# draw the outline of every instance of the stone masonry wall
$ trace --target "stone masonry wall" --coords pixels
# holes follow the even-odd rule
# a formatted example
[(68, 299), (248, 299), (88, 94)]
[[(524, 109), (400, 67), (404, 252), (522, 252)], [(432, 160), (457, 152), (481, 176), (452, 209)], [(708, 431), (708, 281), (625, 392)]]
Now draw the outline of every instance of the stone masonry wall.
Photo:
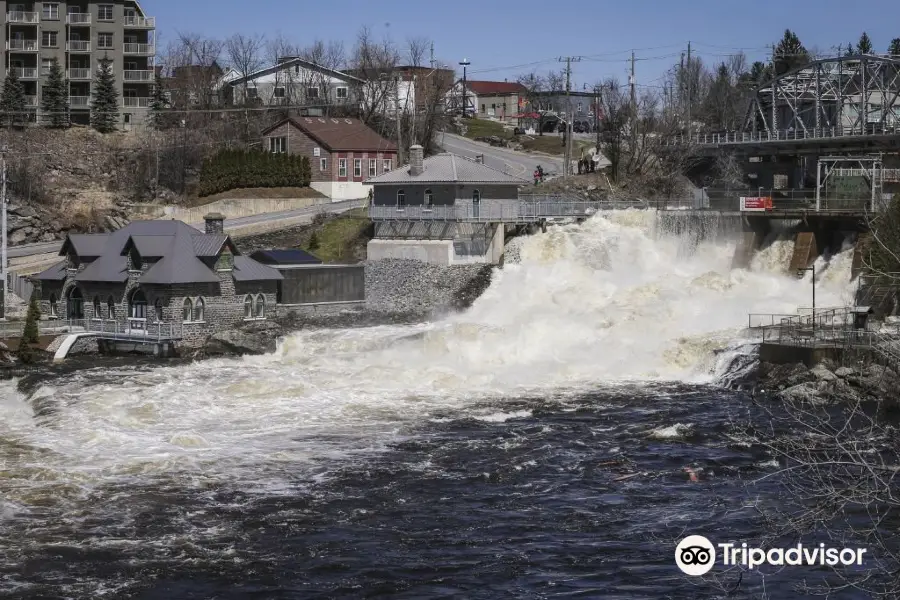
[(486, 270), (490, 272), (490, 267), (481, 264), (444, 266), (413, 260), (397, 259), (385, 259), (365, 262), (366, 309), (377, 312), (431, 314), (447, 312), (459, 307), (461, 298), (468, 295), (473, 283), (483, 278)]

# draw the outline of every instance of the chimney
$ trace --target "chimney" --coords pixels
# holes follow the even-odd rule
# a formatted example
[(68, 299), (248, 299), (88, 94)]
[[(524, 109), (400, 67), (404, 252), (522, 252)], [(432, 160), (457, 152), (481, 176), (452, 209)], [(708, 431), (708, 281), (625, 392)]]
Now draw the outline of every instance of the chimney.
[(421, 175), (424, 170), (423, 146), (417, 144), (410, 147), (410, 167), (409, 171), (410, 175), (415, 176)]
[(224, 233), (224, 224), (225, 216), (219, 213), (210, 213), (204, 216), (205, 226), (205, 234), (220, 234)]

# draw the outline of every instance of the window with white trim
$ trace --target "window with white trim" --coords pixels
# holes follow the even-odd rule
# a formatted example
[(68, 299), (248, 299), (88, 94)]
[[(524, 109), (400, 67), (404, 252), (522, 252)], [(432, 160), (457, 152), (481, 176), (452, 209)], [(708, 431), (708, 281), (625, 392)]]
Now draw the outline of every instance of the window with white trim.
[(58, 33), (54, 31), (42, 31), (42, 47), (47, 48), (53, 47), (57, 47), (58, 43)]
[(346, 87), (340, 87), (336, 88), (336, 98), (339, 99), (347, 99), (348, 97), (348, 88)]
[(383, 162), (383, 171), (381, 172), (385, 173), (388, 172), (392, 170), (392, 159), (384, 159)]
[(105, 21), (110, 21), (114, 20), (113, 10), (114, 6), (112, 5), (98, 5), (98, 20)]
[(205, 303), (202, 297), (198, 297), (194, 302), (193, 313), (193, 322), (203, 322), (205, 317)]
[(193, 304), (191, 298), (185, 298), (183, 304), (183, 322), (187, 323), (191, 322), (193, 311)]
[(424, 195), (424, 210), (431, 210), (433, 203), (433, 193), (431, 188), (425, 190)]
[(256, 298), (254, 316), (257, 319), (265, 319), (265, 298), (263, 294), (259, 294)]
[(286, 97), (286, 88), (284, 87), (275, 87), (274, 90), (274, 97), (277, 98), (282, 99)]
[(42, 6), (42, 19), (55, 20), (59, 19), (59, 3), (50, 3), (44, 2)]
[(405, 200), (405, 191), (401, 189), (397, 193), (397, 210), (404, 210), (406, 205)]
[(253, 300), (252, 296), (248, 294), (244, 299), (244, 318), (249, 319), (253, 318)]
[(320, 171), (325, 172), (327, 171), (327, 159), (325, 158), (321, 158), (320, 161)]
[(287, 150), (287, 137), (270, 137), (269, 140), (269, 151), (272, 153), (285, 153)]
[(316, 87), (308, 87), (306, 91), (306, 97), (311, 99), (315, 99), (319, 98), (319, 89)]
[(342, 158), (343, 159), (339, 159), (339, 177), (347, 177), (347, 160)]
[(362, 176), (362, 159), (354, 159), (354, 178), (358, 178)]
[(98, 49), (113, 49), (114, 41), (114, 33), (101, 32), (97, 34), (97, 45)]
[(375, 177), (377, 174), (377, 159), (369, 159), (368, 164), (368, 177)]

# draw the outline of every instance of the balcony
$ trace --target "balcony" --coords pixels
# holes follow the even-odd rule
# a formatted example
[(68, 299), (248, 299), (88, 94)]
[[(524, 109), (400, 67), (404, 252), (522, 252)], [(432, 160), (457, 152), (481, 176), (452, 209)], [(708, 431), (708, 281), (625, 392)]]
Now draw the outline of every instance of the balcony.
[(28, 52), (37, 52), (39, 48), (37, 40), (18, 39), (12, 39), (7, 41), (7, 50), (11, 51)]
[(91, 68), (72, 68), (67, 71), (67, 78), (71, 80), (90, 80), (92, 77)]
[(124, 19), (124, 26), (127, 28), (138, 28), (155, 29), (155, 17), (125, 16)]
[(15, 68), (15, 72), (19, 79), (38, 79), (38, 68), (19, 68)]
[(26, 107), (37, 107), (38, 105), (38, 97), (35, 95), (26, 95), (25, 98), (26, 103)]
[(39, 24), (39, 13), (35, 12), (12, 11), (7, 13), (7, 23), (16, 24)]
[(153, 44), (135, 43), (125, 43), (122, 51), (126, 54), (153, 55), (155, 54), (155, 47)]
[(127, 108), (149, 108), (151, 104), (152, 98), (148, 97), (129, 97), (125, 96), (127, 97), (123, 97), (123, 106)]
[(90, 104), (90, 96), (69, 96), (69, 104), (70, 108), (88, 108)]
[(91, 13), (67, 13), (66, 20), (67, 24), (72, 25), (91, 25)]
[(90, 52), (90, 41), (74, 40), (76, 41), (68, 41), (66, 47), (68, 52)]
[(154, 70), (124, 70), (124, 81), (129, 82), (150, 82), (154, 81)]

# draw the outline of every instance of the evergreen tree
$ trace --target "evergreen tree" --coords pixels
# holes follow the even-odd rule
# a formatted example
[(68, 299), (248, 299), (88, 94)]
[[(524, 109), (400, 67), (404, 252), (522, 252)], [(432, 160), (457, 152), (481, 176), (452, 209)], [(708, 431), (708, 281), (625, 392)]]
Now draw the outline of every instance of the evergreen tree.
[(97, 71), (96, 80), (93, 91), (91, 110), (91, 124), (94, 129), (102, 133), (109, 133), (117, 130), (119, 111), (118, 101), (119, 93), (115, 84), (115, 80), (111, 67), (111, 60), (105, 55)]
[(149, 106), (150, 110), (150, 118), (152, 126), (158, 130), (164, 129), (170, 126), (170, 120), (165, 113), (166, 109), (170, 108), (170, 104), (166, 94), (165, 86), (161, 81), (157, 81), (153, 87)]
[(807, 50), (802, 44), (796, 34), (790, 30), (786, 29), (783, 37), (774, 50), (774, 59), (776, 75), (780, 75), (786, 72), (809, 63), (809, 55)]
[(848, 43), (845, 55), (850, 56), (856, 53), (856, 52), (852, 43)]
[(40, 311), (37, 293), (33, 293), (31, 297), (22, 336), (20, 340), (18, 355), (22, 363), (31, 363), (34, 359), (34, 346), (39, 343), (39, 329)]
[(53, 57), (47, 81), (43, 89), (42, 106), (43, 111), (50, 115), (49, 122), (50, 126), (57, 128), (69, 126), (68, 83), (64, 76), (63, 71), (57, 59)]
[(0, 94), (0, 114), (3, 124), (22, 125), (25, 121), (26, 100), (24, 90), (15, 68), (8, 68), (7, 74), (4, 84), (2, 94)]
[(314, 252), (318, 250), (320, 246), (319, 236), (318, 238), (317, 232), (313, 232), (308, 242), (307, 247), (310, 252)]
[(888, 54), (896, 56), (900, 56), (900, 38), (894, 38), (891, 42), (888, 48)]
[(858, 54), (869, 54), (873, 53), (873, 46), (871, 41), (869, 37), (866, 32), (863, 32), (860, 38), (856, 48)]

